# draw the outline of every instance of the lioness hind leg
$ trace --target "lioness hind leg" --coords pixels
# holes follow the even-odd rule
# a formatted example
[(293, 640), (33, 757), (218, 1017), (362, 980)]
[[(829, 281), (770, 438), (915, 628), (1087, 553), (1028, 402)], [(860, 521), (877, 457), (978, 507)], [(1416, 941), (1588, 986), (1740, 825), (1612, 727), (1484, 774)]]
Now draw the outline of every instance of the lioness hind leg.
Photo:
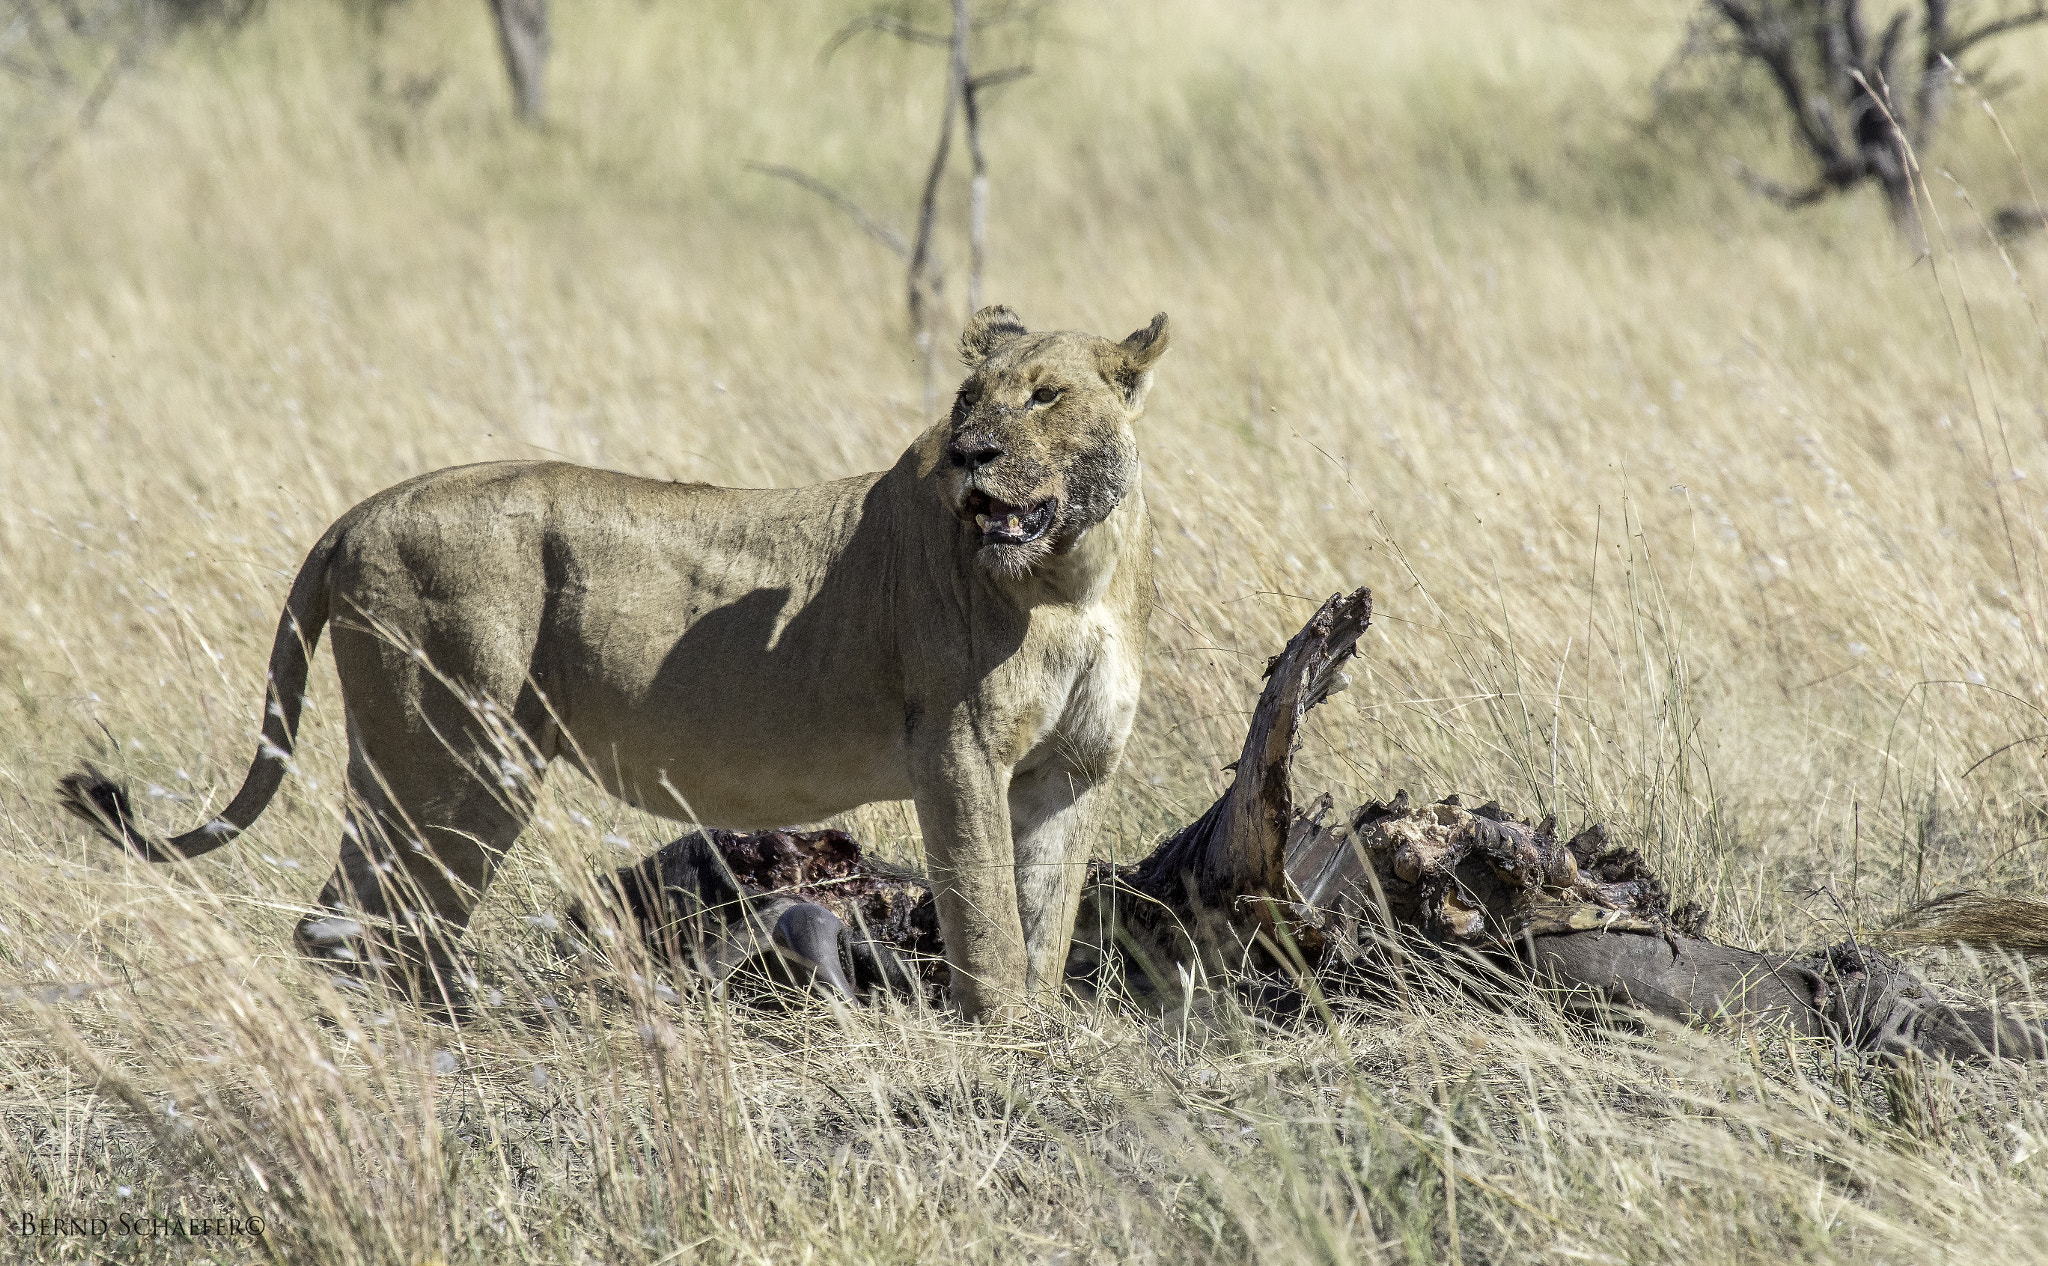
[(300, 923), (295, 939), (302, 950), (354, 977), (383, 976), (436, 1008), (457, 1015), (467, 1006), (458, 946), (477, 902), (532, 814), (532, 797), (553, 751), (543, 747), (550, 716), (529, 678), (534, 632), (517, 618), (536, 609), (505, 577), (489, 609), (433, 608), (420, 595), (450, 582), (380, 537), (336, 563), (336, 609), (353, 613), (333, 625), (332, 647), (347, 715), (349, 814), (338, 866), (320, 896), (320, 910)]
[(344, 980), (382, 979), (396, 985), (431, 1009), (459, 1019), (469, 1010), (468, 974), (460, 963), (460, 941), (475, 907), (500, 862), (530, 818), (530, 798), (526, 787), (502, 788), (490, 777), (488, 765), (415, 749), (396, 777), (379, 777), (379, 766), (351, 733), (350, 801), (338, 866), (320, 893), (317, 911), (300, 920), (293, 939), (302, 953), (340, 970)]

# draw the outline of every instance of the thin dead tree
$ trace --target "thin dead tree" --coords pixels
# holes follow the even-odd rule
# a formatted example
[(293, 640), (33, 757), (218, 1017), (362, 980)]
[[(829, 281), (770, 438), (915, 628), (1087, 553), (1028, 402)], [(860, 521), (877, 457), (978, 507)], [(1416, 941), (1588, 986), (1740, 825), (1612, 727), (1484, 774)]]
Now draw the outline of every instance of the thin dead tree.
[[(1993, 40), (2048, 21), (2048, 0), (2002, 6), (1988, 14), (1966, 0), (1918, 0), (1893, 9), (1874, 24), (1864, 0), (1708, 0), (1681, 61), (1716, 55), (1764, 71), (1813, 170), (1805, 184), (1787, 185), (1738, 167), (1738, 174), (1756, 191), (1789, 208), (1803, 207), (1872, 183), (1883, 192), (1895, 227), (1918, 250), (1926, 244), (1915, 207), (1913, 154), (1925, 150), (1943, 121), (1950, 91), (1968, 59), (1981, 58)], [(1996, 223), (2039, 223), (2039, 210), (2015, 216), (1999, 213)]]
[[(120, 84), (175, 37), (199, 29), (222, 35), (239, 30), (260, 12), (262, 0), (15, 0), (0, 23), (0, 75), (34, 88), (50, 107), (50, 121), (56, 125), (36, 149), (23, 174), (33, 178), (71, 141), (92, 130)], [(35, 133), (25, 118), (10, 119), (16, 136)]]
[[(981, 140), (981, 94), (994, 87), (1013, 81), (1031, 73), (1029, 65), (1015, 65), (980, 75), (967, 74), (965, 58), (965, 42), (963, 38), (958, 44), (957, 63), (971, 169), (969, 226), (970, 264), (967, 311), (971, 314), (983, 306), (983, 281), (986, 271), (987, 225), (989, 179), (985, 154)], [(965, 0), (955, 0), (956, 30), (964, 20)]]
[(935, 148), (920, 190), (913, 233), (908, 237), (871, 215), (846, 194), (796, 169), (776, 164), (748, 163), (749, 169), (798, 184), (848, 214), (869, 236), (892, 251), (905, 265), (905, 292), (909, 331), (922, 370), (924, 414), (928, 417), (936, 410), (940, 377), (934, 330), (944, 309), (945, 271), (937, 247), (939, 201), (952, 154), (956, 129), (963, 130), (970, 163), (968, 313), (981, 306), (987, 254), (988, 166), (982, 139), (983, 96), (988, 90), (1031, 74), (1029, 64), (1016, 64), (979, 75), (971, 66), (971, 37), (978, 31), (1027, 20), (1038, 12), (1035, 6), (1008, 6), (977, 20), (967, 0), (950, 0), (951, 26), (945, 33), (923, 28), (896, 12), (878, 11), (864, 16), (838, 32), (821, 53), (821, 62), (864, 32), (886, 35), (911, 44), (946, 48), (948, 54), (944, 104)]
[(907, 295), (911, 332), (923, 373), (924, 414), (927, 418), (935, 411), (937, 394), (937, 371), (933, 348), (932, 314), (941, 299), (943, 277), (932, 248), (940, 183), (949, 160), (956, 115), (968, 74), (966, 0), (953, 0), (953, 29), (950, 37), (946, 93), (936, 149), (923, 186), (919, 205), (917, 227), (908, 268)]
[(538, 126), (545, 116), (545, 69), (551, 46), (549, 0), (490, 0), (501, 52), (513, 96), (515, 112), (521, 122)]

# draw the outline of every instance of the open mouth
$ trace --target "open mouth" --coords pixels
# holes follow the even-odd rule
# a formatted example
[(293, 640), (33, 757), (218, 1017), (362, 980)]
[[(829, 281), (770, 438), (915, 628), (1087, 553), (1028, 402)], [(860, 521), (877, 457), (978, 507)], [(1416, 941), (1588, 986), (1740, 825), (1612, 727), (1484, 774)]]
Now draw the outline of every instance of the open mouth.
[(983, 545), (1024, 545), (1039, 539), (1050, 527), (1055, 516), (1056, 502), (1050, 498), (1031, 506), (1019, 506), (991, 497), (978, 489), (969, 491), (963, 503), (963, 511), (981, 531)]

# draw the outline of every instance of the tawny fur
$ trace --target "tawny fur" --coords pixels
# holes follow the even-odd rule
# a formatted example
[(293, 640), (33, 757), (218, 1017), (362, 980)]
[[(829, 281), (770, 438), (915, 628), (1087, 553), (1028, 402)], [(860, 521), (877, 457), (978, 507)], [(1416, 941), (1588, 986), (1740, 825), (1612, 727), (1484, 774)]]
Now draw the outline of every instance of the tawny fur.
[(2048, 955), (2048, 904), (2021, 899), (1993, 897), (1973, 890), (1939, 896), (1910, 910), (1899, 925), (1874, 935), (1872, 939), (1895, 945), (1926, 944), (1967, 944), (1986, 949), (2009, 951), (2030, 957)]
[[(110, 838), (157, 861), (199, 855), (247, 830), (276, 790), (293, 746), (311, 653), (329, 616), (348, 724), (350, 802), (340, 864), (298, 937), (306, 951), (353, 964), (389, 951), (444, 972), (448, 948), (529, 818), (533, 782), (561, 759), (632, 804), (677, 820), (745, 829), (811, 821), (872, 801), (912, 798), (917, 808), (960, 1008), (977, 1015), (1047, 997), (1059, 987), (1103, 785), (1118, 765), (1137, 705), (1152, 584), (1152, 542), (1132, 428), (1167, 340), (1164, 315), (1120, 343), (1076, 332), (1030, 333), (1006, 307), (979, 312), (961, 340), (970, 371), (954, 407), (889, 470), (795, 490), (744, 490), (669, 483), (556, 463), (504, 462), (442, 470), (380, 492), (344, 514), (313, 548), (288, 598), (271, 658), (262, 747), (238, 796), (212, 823), (164, 842), (145, 838), (117, 786), (91, 770), (66, 781), (64, 801)], [(348, 936), (381, 927), (387, 938), (366, 950)]]

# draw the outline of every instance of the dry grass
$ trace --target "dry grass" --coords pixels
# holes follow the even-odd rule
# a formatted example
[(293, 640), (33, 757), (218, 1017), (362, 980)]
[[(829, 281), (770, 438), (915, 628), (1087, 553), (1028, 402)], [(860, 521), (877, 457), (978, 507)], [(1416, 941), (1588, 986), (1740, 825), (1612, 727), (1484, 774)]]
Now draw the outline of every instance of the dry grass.
[[(274, 1257), (292, 1261), (1173, 1260), (2022, 1261), (2041, 1252), (2048, 1081), (2018, 1069), (1934, 1079), (1917, 1133), (1894, 1123), (1863, 1072), (1777, 1038), (1590, 1038), (1530, 1003), (1491, 1015), (1431, 993), (1284, 1033), (1225, 1012), (1192, 1028), (1094, 1010), (1001, 1036), (914, 1014), (763, 1016), (702, 996), (670, 1002), (632, 965), (582, 986), (541, 923), (579, 876), (664, 840), (663, 829), (559, 779), (474, 938), (501, 987), (554, 1000), (556, 1023), (450, 1032), (336, 998), (283, 950), (338, 841), (339, 697), (323, 660), (297, 776), (250, 839), (180, 873), (116, 857), (52, 809), (54, 776), (89, 753), (127, 770), (153, 823), (186, 826), (241, 778), (277, 604), (306, 546), (349, 503), (441, 464), (548, 453), (650, 474), (784, 485), (885, 465), (921, 425), (892, 261), (807, 194), (744, 172), (743, 159), (799, 164), (901, 218), (936, 115), (932, 56), (873, 43), (815, 63), (844, 3), (645, 5), (561, 5), (552, 132), (509, 128), (480, 6), (403, 6), (378, 35), (330, 5), (279, 5), (240, 37), (176, 44), (75, 135), (75, 100), (0, 81), (0, 594), (0, 1187), (8, 1215), (261, 1214), (269, 1239), (0, 1238), (40, 1260)], [(1938, 257), (1909, 266), (1874, 196), (1791, 218), (1742, 197), (1718, 164), (1769, 142), (1753, 125), (1641, 134), (1650, 78), (1683, 27), (1677, 3), (1255, 5), (1135, 0), (1059, 10), (995, 112), (992, 294), (1038, 322), (1121, 334), (1164, 307), (1177, 334), (1141, 435), (1165, 555), (1148, 694), (1109, 847), (1132, 856), (1215, 794), (1267, 655), (1324, 594), (1369, 582), (1380, 614), (1353, 687), (1320, 716), (1300, 776), (1341, 795), (1462, 789), (1611, 824), (1715, 910), (1714, 933), (1755, 947), (1819, 942), (1950, 887), (2046, 891), (2048, 346), (2032, 298), (2048, 287), (2048, 254), (1987, 248), (1959, 188), (1984, 207), (2026, 198), (2019, 166), (1973, 107), (1930, 162)], [(1998, 103), (2020, 155), (2048, 152), (2048, 82)], [(855, 815), (854, 829), (897, 854), (916, 850), (909, 815), (888, 805)], [(2013, 970), (1936, 961), (1968, 987), (2026, 993)]]

